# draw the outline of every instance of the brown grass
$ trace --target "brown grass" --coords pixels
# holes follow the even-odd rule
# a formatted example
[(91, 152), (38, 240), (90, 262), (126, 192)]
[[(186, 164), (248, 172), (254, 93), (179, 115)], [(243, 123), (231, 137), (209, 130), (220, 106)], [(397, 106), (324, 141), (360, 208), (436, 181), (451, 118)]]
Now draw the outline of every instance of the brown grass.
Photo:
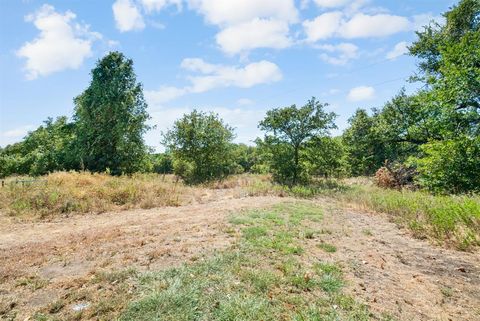
[(33, 217), (42, 218), (63, 214), (92, 212), (99, 213), (107, 211), (137, 208), (149, 208), (167, 206), (177, 206), (189, 203), (192, 199), (195, 189), (184, 185), (180, 182), (176, 182), (173, 176), (165, 176), (154, 174), (137, 174), (130, 177), (126, 176), (115, 177), (110, 175), (84, 172), (56, 172), (40, 178), (31, 182), (15, 183), (14, 179), (6, 180), (6, 186), (0, 189), (0, 210), (5, 211), (8, 215), (23, 218)]

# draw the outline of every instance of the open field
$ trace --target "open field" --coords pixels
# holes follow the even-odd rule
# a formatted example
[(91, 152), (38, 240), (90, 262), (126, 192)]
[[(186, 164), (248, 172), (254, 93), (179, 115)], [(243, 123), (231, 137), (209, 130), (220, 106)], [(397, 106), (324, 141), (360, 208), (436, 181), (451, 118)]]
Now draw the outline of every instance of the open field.
[[(431, 234), (432, 223), (424, 219), (427, 208), (421, 208), (418, 194), (403, 194), (417, 199), (418, 219), (425, 228), (421, 235), (407, 223), (413, 202), (404, 201), (395, 206), (379, 208), (379, 204), (394, 204), (392, 195), (401, 192), (377, 190), (365, 183), (363, 187), (325, 188), (308, 199), (293, 196), (308, 196), (307, 190), (287, 190), (274, 186), (264, 177), (240, 176), (209, 186), (191, 188), (179, 184), (176, 191), (186, 191), (184, 202), (165, 207), (163, 202), (151, 209), (142, 209), (139, 205), (113, 207), (115, 211), (62, 214), (38, 215), (34, 212), (24, 212), (21, 216), (3, 209), (0, 218), (1, 297), (0, 316), (6, 320), (127, 320), (279, 320), (474, 320), (480, 319), (480, 259), (477, 246), (470, 244), (467, 251), (457, 251), (451, 242), (438, 242), (439, 234)], [(473, 219), (476, 212), (472, 210), (471, 232), (477, 234)], [(466, 224), (455, 221), (455, 229)], [(439, 204), (449, 204), (444, 198)], [(477, 204), (475, 198), (467, 198)]]

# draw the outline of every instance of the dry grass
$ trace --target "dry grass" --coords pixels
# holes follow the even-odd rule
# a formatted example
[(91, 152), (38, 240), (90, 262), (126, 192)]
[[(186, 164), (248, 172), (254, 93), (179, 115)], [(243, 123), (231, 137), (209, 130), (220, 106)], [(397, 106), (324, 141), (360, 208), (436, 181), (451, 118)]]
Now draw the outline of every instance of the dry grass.
[[(107, 211), (137, 208), (149, 208), (165, 206), (177, 206), (188, 203), (192, 199), (194, 188), (185, 186), (180, 182), (176, 182), (172, 176), (165, 176), (153, 174), (137, 174), (130, 177), (124, 176), (117, 177), (104, 174), (93, 174), (86, 172), (56, 172), (34, 181), (28, 181), (23, 184), (14, 183), (18, 178), (7, 180), (5, 187), (0, 189), (0, 210), (4, 210), (9, 215), (24, 218), (36, 217), (41, 218), (49, 217), (61, 214), (94, 212), (99, 213)], [(25, 180), (33, 180), (30, 178), (21, 178)]]

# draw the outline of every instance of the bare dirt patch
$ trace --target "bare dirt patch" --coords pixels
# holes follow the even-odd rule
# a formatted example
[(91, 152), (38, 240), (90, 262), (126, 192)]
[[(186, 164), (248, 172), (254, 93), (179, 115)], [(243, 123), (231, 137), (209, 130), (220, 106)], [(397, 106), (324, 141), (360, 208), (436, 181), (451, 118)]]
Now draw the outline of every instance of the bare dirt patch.
[[(131, 276), (138, 272), (161, 269), (200, 259), (216, 250), (225, 248), (236, 239), (227, 221), (230, 213), (250, 208), (267, 207), (286, 200), (278, 197), (260, 197), (238, 198), (225, 191), (215, 192), (209, 191), (200, 203), (180, 207), (105, 213), (100, 215), (86, 215), (60, 219), (54, 222), (16, 223), (0, 217), (0, 319), (25, 320), (38, 310), (59, 320), (89, 319), (98, 320), (112, 319), (125, 304), (134, 298), (136, 286)], [(395, 320), (480, 320), (480, 253), (461, 252), (435, 246), (426, 241), (415, 239), (405, 230), (400, 229), (385, 216), (342, 209), (335, 202), (317, 199), (316, 204), (324, 209), (324, 219), (308, 227), (316, 232), (305, 241), (305, 249), (311, 259), (322, 261), (339, 262), (348, 280), (347, 291), (354, 297), (369, 306), (374, 315), (392, 316)], [(74, 312), (83, 304), (89, 304), (88, 313)], [(332, 251), (327, 251), (328, 247), (319, 244), (332, 245)]]
[[(91, 293), (96, 291), (97, 282), (90, 282), (101, 272), (121, 271), (128, 268), (137, 271), (144, 271), (174, 266), (187, 261), (197, 259), (203, 255), (226, 246), (234, 239), (225, 230), (227, 213), (245, 208), (264, 207), (278, 202), (278, 198), (270, 197), (242, 198), (234, 199), (226, 196), (223, 200), (180, 207), (172, 207), (148, 210), (138, 210), (69, 217), (53, 222), (15, 223), (4, 221), (0, 225), (0, 295), (1, 299), (0, 314), (22, 320), (44, 306), (46, 311), (55, 310), (54, 302), (60, 301), (59, 305), (95, 299), (90, 293), (78, 294), (78, 298), (72, 298), (67, 294), (93, 286)], [(75, 308), (68, 306), (65, 310)]]
[(319, 204), (327, 209), (323, 225), (323, 233), (318, 237), (320, 241), (334, 245), (338, 250), (334, 253), (318, 253), (320, 258), (340, 262), (345, 267), (353, 296), (362, 298), (375, 314), (380, 315), (384, 314), (393, 316), (398, 320), (480, 320), (480, 256), (478, 252), (474, 253), (462, 252), (435, 246), (426, 241), (413, 238), (408, 231), (400, 229), (384, 215), (361, 213), (350, 210), (342, 210), (332, 203), (328, 206), (328, 201), (323, 200)]

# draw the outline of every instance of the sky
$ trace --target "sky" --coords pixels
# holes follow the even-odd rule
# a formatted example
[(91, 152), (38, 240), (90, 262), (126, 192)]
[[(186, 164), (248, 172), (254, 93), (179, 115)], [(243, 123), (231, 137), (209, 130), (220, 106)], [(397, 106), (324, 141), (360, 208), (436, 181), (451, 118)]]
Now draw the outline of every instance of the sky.
[(111, 51), (120, 51), (133, 60), (138, 82), (142, 83), (151, 118), (148, 122), (156, 127), (144, 136), (148, 145), (160, 150), (161, 133), (170, 128), (175, 120), (193, 109), (215, 112), (236, 130), (236, 142), (251, 144), (254, 139), (263, 135), (256, 126), (269, 109), (293, 105), (302, 106), (313, 96), (328, 105), (327, 110), (337, 113), (335, 136), (339, 134), (348, 126), (348, 120), (357, 108), (380, 107), (404, 86), (410, 93), (420, 85), (408, 82), (408, 77), (415, 73), (417, 60), (407, 54), (407, 46), (417, 38), (414, 31), (434, 20), (442, 23), (442, 13), (457, 2), (450, 0), (157, 0), (66, 0), (61, 1), (13, 0), (0, 0), (0, 147), (19, 141), (49, 117), (72, 116), (74, 108), (73, 99), (87, 88), (91, 79), (90, 72), (98, 60)]

